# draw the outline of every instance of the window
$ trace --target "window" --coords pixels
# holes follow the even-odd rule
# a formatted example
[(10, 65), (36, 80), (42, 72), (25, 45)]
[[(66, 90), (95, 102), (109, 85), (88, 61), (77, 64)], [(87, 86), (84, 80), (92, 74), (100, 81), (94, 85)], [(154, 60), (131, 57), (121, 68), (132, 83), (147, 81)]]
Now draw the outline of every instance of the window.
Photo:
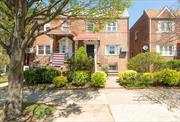
[(109, 70), (113, 71), (117, 70), (117, 64), (110, 64), (109, 66)]
[(108, 55), (118, 55), (119, 53), (119, 46), (117, 45), (107, 45), (105, 50), (105, 54)]
[(94, 28), (94, 26), (93, 21), (89, 20), (88, 20), (86, 24), (86, 31), (88, 32), (92, 32)]
[(50, 29), (50, 23), (48, 23), (44, 25), (44, 31), (46, 31)]
[(175, 56), (176, 54), (176, 46), (168, 45), (157, 45), (157, 52), (159, 53), (163, 56)]
[(174, 31), (175, 27), (174, 23), (169, 21), (160, 21), (158, 25), (158, 28), (159, 32), (169, 32)]
[(38, 49), (37, 54), (46, 55), (46, 54), (50, 54), (51, 52), (50, 46), (48, 45), (38, 45), (37, 47)]
[(69, 22), (66, 22), (62, 24), (62, 31), (69, 31), (70, 26)]
[(117, 23), (115, 22), (111, 23), (110, 23), (106, 25), (106, 31), (109, 32), (116, 32), (117, 30)]

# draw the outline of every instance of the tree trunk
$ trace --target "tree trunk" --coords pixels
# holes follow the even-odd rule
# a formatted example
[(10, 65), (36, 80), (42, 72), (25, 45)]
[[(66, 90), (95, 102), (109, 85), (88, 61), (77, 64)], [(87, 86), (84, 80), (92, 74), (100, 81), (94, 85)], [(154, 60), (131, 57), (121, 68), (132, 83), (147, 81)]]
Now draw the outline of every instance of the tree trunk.
[(10, 69), (8, 79), (9, 82), (8, 87), (7, 100), (6, 98), (4, 109), (4, 122), (11, 120), (14, 120), (20, 117), (22, 113), (23, 93), (22, 95), (23, 78), (23, 59), (24, 54), (22, 49), (19, 48), (18, 50), (17, 47), (11, 55), (10, 58)]

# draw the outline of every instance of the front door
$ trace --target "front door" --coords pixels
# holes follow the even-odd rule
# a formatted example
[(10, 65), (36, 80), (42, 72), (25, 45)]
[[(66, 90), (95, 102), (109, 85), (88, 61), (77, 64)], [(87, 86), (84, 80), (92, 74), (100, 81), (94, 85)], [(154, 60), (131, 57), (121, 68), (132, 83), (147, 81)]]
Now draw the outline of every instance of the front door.
[(86, 46), (86, 50), (89, 57), (90, 56), (94, 58), (94, 45), (92, 44), (87, 44)]

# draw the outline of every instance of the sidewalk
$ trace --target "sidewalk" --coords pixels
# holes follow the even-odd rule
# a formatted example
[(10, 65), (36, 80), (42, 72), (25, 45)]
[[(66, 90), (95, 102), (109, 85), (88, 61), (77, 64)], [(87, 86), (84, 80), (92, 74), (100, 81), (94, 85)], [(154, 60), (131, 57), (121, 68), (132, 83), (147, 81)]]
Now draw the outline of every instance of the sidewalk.
[(4, 82), (6, 83), (0, 83), (0, 88), (8, 86), (8, 82)]

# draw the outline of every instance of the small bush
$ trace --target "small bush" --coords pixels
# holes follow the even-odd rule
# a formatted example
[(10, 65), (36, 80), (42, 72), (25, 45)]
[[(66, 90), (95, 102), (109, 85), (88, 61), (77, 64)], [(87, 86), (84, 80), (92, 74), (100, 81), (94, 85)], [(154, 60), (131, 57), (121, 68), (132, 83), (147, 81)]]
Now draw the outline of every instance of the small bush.
[(174, 70), (180, 71), (180, 60), (172, 60), (167, 62), (167, 67)]
[(54, 110), (55, 109), (51, 107), (43, 104), (27, 104), (25, 108), (27, 111), (31, 112), (34, 118), (39, 119), (43, 119), (52, 114)]
[(164, 85), (173, 86), (177, 86), (178, 85), (180, 81), (180, 77), (179, 72), (178, 72), (175, 70), (167, 69), (165, 69), (163, 70), (158, 73), (156, 73), (156, 80), (158, 83), (162, 83)]
[(73, 80), (75, 85), (77, 86), (81, 86), (85, 85), (89, 77), (88, 73), (85, 71), (75, 71), (73, 74)]
[(46, 83), (52, 83), (52, 82), (54, 78), (55, 77), (59, 75), (58, 71), (52, 68), (32, 68), (34, 69), (26, 70), (24, 73), (24, 77), (26, 82), (30, 84)]
[(139, 76), (140, 83), (141, 82), (143, 82), (149, 84), (153, 84), (154, 82), (154, 74), (152, 73), (143, 73), (143, 74)]
[(163, 58), (158, 54), (153, 52), (145, 52), (147, 53), (143, 53), (139, 54), (136, 56), (132, 58), (128, 61), (128, 66), (127, 64), (128, 69), (133, 70), (134, 70), (140, 73), (149, 72), (159, 71), (165, 67), (165, 62)]
[(62, 76), (58, 76), (53, 79), (53, 84), (57, 87), (62, 87), (66, 86), (68, 81), (67, 78), (68, 77)]
[(106, 73), (102, 71), (98, 71), (98, 72), (93, 73), (91, 77), (91, 85), (95, 87), (105, 87), (106, 81), (107, 81), (107, 77)]
[(136, 78), (137, 72), (132, 70), (130, 70), (123, 72), (119, 72), (119, 79), (120, 81), (127, 80), (134, 80)]

